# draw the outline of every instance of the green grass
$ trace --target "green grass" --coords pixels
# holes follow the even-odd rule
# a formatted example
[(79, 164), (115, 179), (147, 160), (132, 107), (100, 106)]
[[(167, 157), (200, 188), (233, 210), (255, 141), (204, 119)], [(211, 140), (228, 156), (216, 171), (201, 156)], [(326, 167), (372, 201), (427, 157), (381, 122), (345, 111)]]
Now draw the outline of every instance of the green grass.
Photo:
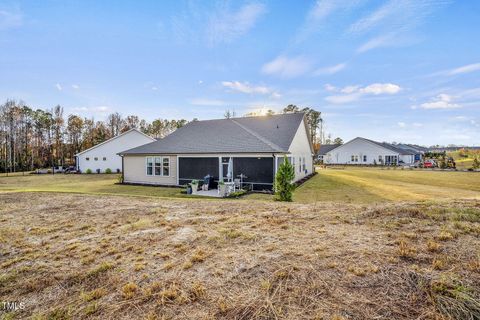
[(183, 189), (177, 188), (125, 185), (114, 184), (118, 181), (118, 175), (114, 174), (68, 175), (61, 174), (53, 175), (48, 175), (18, 175), (6, 177), (0, 177), (0, 192), (47, 192), (97, 194), (106, 194), (155, 197), (188, 197), (180, 192)]
[[(365, 203), (412, 200), (412, 201), (469, 198), (475, 198), (480, 199), (480, 173), (472, 172), (461, 172), (431, 171), (370, 168), (349, 168), (345, 169), (333, 169), (319, 170), (320, 173), (295, 190), (294, 195), (294, 202), (307, 203), (330, 201), (334, 202)], [(59, 192), (93, 194), (109, 194), (125, 196), (166, 197), (177, 198), (196, 197), (182, 194), (180, 188), (124, 185), (115, 184), (118, 178), (117, 174), (67, 175), (18, 175), (7, 177), (0, 177), (0, 192)], [(252, 194), (240, 199), (249, 200), (273, 200), (271, 195), (259, 194)]]
[(360, 203), (412, 200), (433, 200), (467, 198), (475, 198), (480, 199), (480, 174), (469, 172), (425, 171), (411, 170), (367, 168), (348, 168), (343, 170), (339, 169), (332, 169), (320, 170), (318, 174), (296, 190), (294, 194), (294, 201), (302, 202), (329, 201), (342, 201)]

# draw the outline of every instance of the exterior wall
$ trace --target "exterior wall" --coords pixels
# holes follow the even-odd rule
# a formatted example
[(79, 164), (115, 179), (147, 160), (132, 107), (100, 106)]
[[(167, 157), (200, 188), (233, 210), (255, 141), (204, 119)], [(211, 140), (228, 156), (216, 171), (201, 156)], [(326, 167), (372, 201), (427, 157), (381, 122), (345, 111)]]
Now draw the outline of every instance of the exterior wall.
[(415, 155), (400, 155), (400, 160), (404, 162), (406, 164), (413, 164), (415, 161)]
[[(133, 130), (122, 135), (113, 138), (98, 146), (77, 155), (77, 166), (84, 174), (89, 168), (94, 174), (98, 168), (102, 173), (108, 168), (116, 173), (117, 169), (121, 170), (122, 166), (122, 162), (121, 157), (117, 155), (117, 153), (143, 145), (154, 141), (155, 140), (135, 130)], [(105, 156), (106, 160), (102, 160)]]
[[(399, 154), (395, 152), (372, 143), (363, 139), (356, 138), (337, 148), (329, 152), (324, 159), (324, 163), (331, 164), (356, 164), (361, 165), (370, 164), (374, 164), (374, 159), (380, 166), (379, 157), (381, 155), (384, 162), (385, 160), (385, 156), (399, 156)], [(351, 159), (352, 155), (358, 157), (358, 162), (352, 162)], [(363, 161), (365, 154), (367, 157), (367, 161)]]
[[(287, 156), (292, 158), (291, 161), (295, 168), (295, 181), (297, 181), (312, 173), (314, 169), (313, 164), (313, 154), (311, 149), (310, 144), (309, 138), (305, 127), (304, 120), (303, 120), (298, 129), (293, 139), (289, 150), (290, 154)], [(303, 164), (305, 161), (305, 167)]]
[(147, 175), (147, 170), (146, 159), (150, 155), (124, 155), (124, 182), (128, 183), (132, 183), (167, 185), (177, 185), (177, 156), (173, 155), (151, 155), (152, 157), (156, 156), (160, 156), (164, 157), (169, 156), (170, 160), (170, 171), (168, 177), (164, 176), (151, 176)]

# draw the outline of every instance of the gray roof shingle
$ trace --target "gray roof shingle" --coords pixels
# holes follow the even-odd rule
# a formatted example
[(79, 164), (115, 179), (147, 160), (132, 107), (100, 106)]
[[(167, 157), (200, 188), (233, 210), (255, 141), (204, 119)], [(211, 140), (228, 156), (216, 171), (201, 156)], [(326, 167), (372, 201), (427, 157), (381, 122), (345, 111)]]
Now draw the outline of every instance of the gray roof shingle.
[(193, 121), (164, 138), (160, 140), (119, 153), (123, 155), (134, 154), (182, 154), (205, 153), (264, 153), (287, 152), (293, 139), (304, 116), (304, 113), (292, 113), (267, 116), (224, 119), (199, 121)]
[(325, 155), (332, 150), (342, 145), (340, 144), (321, 144), (318, 153), (318, 155)]

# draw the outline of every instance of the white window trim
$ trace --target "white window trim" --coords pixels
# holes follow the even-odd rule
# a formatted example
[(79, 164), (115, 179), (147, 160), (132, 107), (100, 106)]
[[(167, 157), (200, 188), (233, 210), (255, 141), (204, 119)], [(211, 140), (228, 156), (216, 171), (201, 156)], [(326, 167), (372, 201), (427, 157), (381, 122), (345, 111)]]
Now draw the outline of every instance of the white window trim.
[[(171, 157), (169, 156), (146, 156), (145, 159), (145, 172), (146, 176), (151, 177), (171, 177)], [(160, 158), (160, 175), (155, 174), (155, 158)], [(169, 174), (164, 176), (163, 172), (164, 166), (163, 161), (164, 159), (168, 159), (168, 164), (169, 162), (168, 168)], [(148, 158), (152, 158), (152, 174), (148, 174)]]

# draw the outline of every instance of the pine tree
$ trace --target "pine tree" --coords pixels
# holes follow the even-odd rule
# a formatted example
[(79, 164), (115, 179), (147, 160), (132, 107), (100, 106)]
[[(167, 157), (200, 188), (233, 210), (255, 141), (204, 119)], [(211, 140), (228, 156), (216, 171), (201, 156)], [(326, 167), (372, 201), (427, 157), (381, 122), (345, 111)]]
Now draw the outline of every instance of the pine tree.
[(292, 201), (292, 193), (295, 187), (292, 182), (295, 176), (294, 167), (290, 163), (287, 157), (285, 155), (283, 163), (279, 167), (275, 177), (275, 183), (274, 187), (275, 191), (275, 196), (276, 200), (281, 201)]

